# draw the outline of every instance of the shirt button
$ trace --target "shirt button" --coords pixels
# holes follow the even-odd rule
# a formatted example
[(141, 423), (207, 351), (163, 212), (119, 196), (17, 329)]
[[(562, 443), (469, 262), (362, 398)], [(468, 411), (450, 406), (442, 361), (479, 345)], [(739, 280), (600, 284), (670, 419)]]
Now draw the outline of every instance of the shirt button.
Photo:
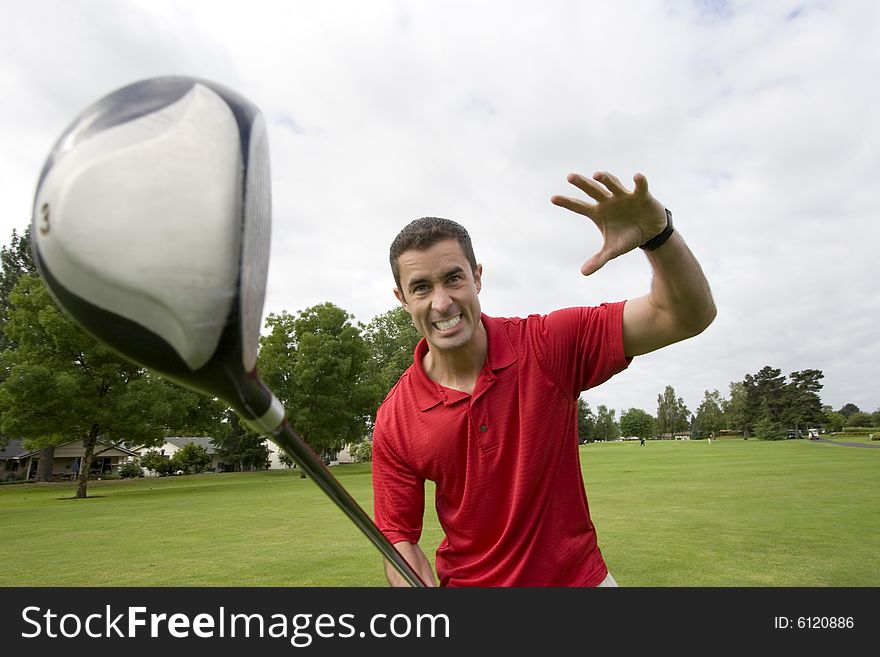
[(485, 425), (481, 425), (480, 427), (480, 431), (481, 433), (485, 433), (487, 430), (487, 426)]

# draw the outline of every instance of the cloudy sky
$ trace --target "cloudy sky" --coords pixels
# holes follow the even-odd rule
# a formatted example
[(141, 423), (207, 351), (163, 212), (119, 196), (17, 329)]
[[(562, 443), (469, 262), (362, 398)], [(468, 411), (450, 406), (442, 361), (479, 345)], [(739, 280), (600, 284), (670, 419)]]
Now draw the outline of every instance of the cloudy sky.
[(694, 412), (707, 388), (727, 394), (729, 383), (770, 364), (786, 373), (814, 367), (825, 372), (823, 401), (836, 409), (849, 401), (870, 412), (880, 407), (880, 266), (878, 84), (880, 65), (880, 5), (868, 0), (635, 0), (616, 3), (594, 0), (391, 1), (3, 0), (0, 27), (0, 239), (28, 225), (37, 175), (55, 139), (81, 109), (118, 87), (145, 78), (168, 74), (200, 76), (232, 87), (260, 106), (268, 121), (273, 183), (273, 243), (265, 312), (279, 313), (331, 300), (364, 322), (395, 306), (386, 250), (399, 228), (420, 215), (447, 216), (467, 225), (484, 268), (482, 306), (489, 315), (523, 315), (638, 296), (648, 292), (651, 272), (641, 252), (630, 253), (585, 279), (578, 268), (600, 245), (598, 233), (589, 221), (550, 204), (550, 195), (576, 191), (565, 182), (566, 173), (610, 170), (629, 182), (637, 170), (647, 175), (653, 193), (675, 213), (676, 225), (704, 267), (718, 304), (718, 319), (703, 335), (636, 360), (629, 370), (586, 395), (591, 404), (656, 411), (657, 395), (670, 384)]

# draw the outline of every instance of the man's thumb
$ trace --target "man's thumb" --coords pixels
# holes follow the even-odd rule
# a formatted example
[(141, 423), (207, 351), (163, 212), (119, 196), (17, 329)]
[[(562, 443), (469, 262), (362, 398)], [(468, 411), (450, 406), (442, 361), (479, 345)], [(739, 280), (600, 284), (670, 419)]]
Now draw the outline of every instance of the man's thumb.
[(609, 259), (604, 252), (599, 252), (583, 264), (581, 268), (581, 273), (585, 276), (589, 276), (597, 271), (606, 264)]

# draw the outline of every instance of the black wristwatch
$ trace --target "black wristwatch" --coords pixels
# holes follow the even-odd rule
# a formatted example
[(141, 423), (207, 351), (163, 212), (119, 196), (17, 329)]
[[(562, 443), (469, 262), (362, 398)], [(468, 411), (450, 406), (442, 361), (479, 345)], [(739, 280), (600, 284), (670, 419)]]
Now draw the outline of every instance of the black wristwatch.
[(663, 231), (639, 247), (646, 251), (651, 251), (656, 249), (666, 242), (674, 231), (671, 210), (665, 209), (667, 220), (667, 225)]

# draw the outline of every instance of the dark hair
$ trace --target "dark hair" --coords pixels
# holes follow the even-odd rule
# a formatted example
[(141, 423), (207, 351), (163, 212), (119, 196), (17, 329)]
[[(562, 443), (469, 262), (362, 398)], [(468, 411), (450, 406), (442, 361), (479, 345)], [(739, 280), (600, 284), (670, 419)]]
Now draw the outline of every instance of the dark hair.
[(401, 289), (399, 265), (398, 260), (403, 253), (409, 250), (416, 250), (423, 251), (444, 240), (452, 239), (458, 242), (473, 271), (476, 272), (477, 264), (469, 234), (463, 226), (451, 220), (437, 217), (424, 217), (415, 220), (402, 229), (392, 243), (390, 250), (390, 263), (396, 286)]

